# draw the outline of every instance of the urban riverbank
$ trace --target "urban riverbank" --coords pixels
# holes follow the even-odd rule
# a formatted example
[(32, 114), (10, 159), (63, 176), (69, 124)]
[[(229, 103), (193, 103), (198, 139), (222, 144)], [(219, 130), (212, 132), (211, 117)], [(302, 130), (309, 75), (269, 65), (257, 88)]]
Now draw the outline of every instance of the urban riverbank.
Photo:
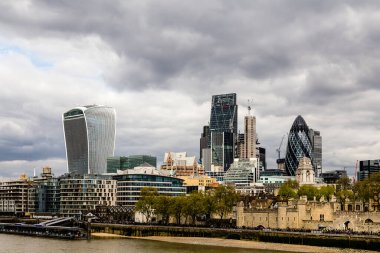
[(285, 244), (289, 247), (291, 245), (303, 245), (327, 247), (340, 248), (347, 248), (378, 251), (380, 248), (380, 237), (376, 236), (363, 236), (357, 235), (335, 234), (304, 233), (300, 232), (270, 231), (239, 229), (202, 228), (196, 227), (155, 226), (153, 225), (132, 225), (110, 224), (91, 224), (91, 229), (92, 233), (104, 233), (113, 234), (131, 237), (146, 238), (165, 238), (180, 237), (184, 238), (188, 237), (197, 238), (208, 238), (231, 239), (243, 241), (264, 242), (268, 242), (277, 244)]

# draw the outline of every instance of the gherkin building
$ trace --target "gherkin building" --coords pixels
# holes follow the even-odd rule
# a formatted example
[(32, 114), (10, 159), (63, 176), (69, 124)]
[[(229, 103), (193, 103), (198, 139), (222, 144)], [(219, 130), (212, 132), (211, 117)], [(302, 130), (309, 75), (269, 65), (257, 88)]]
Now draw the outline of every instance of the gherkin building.
[(312, 159), (312, 154), (313, 148), (309, 133), (309, 128), (306, 123), (302, 116), (298, 115), (293, 124), (290, 130), (289, 134), (287, 147), (285, 161), (285, 165), (286, 171), (289, 176), (295, 176), (299, 161), (303, 157), (308, 157)]

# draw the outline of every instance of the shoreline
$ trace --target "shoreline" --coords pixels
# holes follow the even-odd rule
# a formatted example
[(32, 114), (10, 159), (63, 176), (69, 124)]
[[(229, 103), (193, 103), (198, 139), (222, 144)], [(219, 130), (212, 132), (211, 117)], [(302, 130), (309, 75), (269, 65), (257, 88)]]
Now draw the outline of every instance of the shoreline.
[(349, 249), (335, 248), (314, 246), (293, 244), (287, 244), (264, 242), (253, 241), (245, 240), (238, 240), (218, 238), (190, 237), (180, 237), (158, 236), (151, 236), (141, 237), (131, 236), (127, 236), (105, 233), (92, 233), (92, 238), (107, 239), (133, 239), (146, 240), (166, 242), (172, 243), (189, 244), (195, 245), (214, 246), (224, 247), (239, 248), (247, 249), (270, 250), (274, 250), (286, 252), (314, 253), (352, 253), (356, 252), (369, 253), (374, 253), (378, 251), (361, 250), (355, 249)]

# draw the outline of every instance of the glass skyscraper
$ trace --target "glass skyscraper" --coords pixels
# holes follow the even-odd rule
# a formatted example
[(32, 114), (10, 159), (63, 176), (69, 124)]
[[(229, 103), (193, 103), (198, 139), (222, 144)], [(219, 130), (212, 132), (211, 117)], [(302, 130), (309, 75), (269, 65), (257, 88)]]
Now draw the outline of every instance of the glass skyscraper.
[(289, 176), (295, 176), (299, 161), (303, 157), (308, 157), (312, 159), (312, 143), (310, 139), (309, 128), (306, 123), (304, 119), (299, 115), (294, 121), (289, 134), (286, 154), (285, 163), (285, 167), (286, 171)]
[(217, 166), (223, 167), (224, 171), (228, 169), (230, 165), (233, 161), (235, 149), (235, 144), (237, 136), (237, 117), (238, 107), (236, 103), (236, 96), (235, 92), (230, 94), (226, 94), (216, 95), (212, 96), (211, 110), (209, 130), (210, 134), (209, 142), (210, 142), (209, 146), (211, 149), (211, 164)]
[(111, 157), (114, 156), (115, 141), (116, 130), (115, 123), (115, 110), (111, 107), (96, 105), (91, 105), (89, 106), (77, 107), (68, 111), (63, 114), (63, 124), (66, 149), (67, 163), (69, 173), (73, 173), (81, 175), (88, 174), (101, 174), (106, 172), (107, 166), (107, 157)]

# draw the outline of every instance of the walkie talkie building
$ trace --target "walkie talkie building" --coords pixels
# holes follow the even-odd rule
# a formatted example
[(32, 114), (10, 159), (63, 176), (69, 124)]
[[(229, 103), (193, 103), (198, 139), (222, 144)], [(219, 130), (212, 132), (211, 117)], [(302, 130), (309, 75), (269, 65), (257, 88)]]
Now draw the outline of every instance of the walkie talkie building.
[(68, 172), (81, 175), (88, 174), (99, 174), (106, 173), (107, 165), (107, 157), (112, 157), (114, 155), (116, 128), (115, 120), (116, 114), (114, 108), (100, 105), (91, 105), (89, 106), (77, 107), (68, 111), (63, 114), (63, 124), (65, 141)]

